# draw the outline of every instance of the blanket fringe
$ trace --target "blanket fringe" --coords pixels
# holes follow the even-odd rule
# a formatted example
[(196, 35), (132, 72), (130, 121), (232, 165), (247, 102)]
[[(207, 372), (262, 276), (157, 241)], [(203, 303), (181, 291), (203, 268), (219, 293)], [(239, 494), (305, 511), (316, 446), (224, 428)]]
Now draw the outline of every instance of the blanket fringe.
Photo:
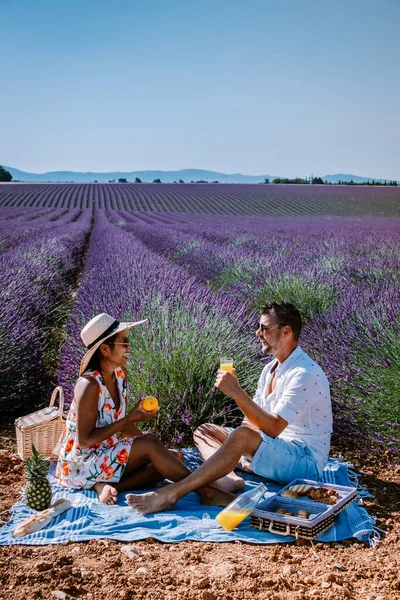
[(381, 538), (381, 534), (387, 535), (385, 534), (388, 532), (380, 528), (375, 525), (376, 519), (375, 517), (370, 517), (370, 522), (373, 528), (373, 529), (368, 539), (369, 545), (374, 548), (382, 541)]
[[(366, 486), (361, 484), (359, 481), (360, 475), (354, 470), (354, 466), (351, 462), (347, 461), (342, 457), (338, 457), (336, 460), (341, 464), (348, 468), (348, 475), (350, 483), (357, 489), (357, 495), (358, 499), (369, 498), (374, 498), (374, 496), (367, 490)], [(359, 503), (362, 504), (362, 501)]]
[[(366, 498), (374, 498), (374, 496), (368, 491), (366, 487), (359, 482), (360, 474), (356, 473), (354, 469), (354, 465), (348, 461), (344, 461), (343, 464), (347, 466), (348, 470), (348, 474), (351, 484), (355, 486), (357, 490), (357, 503), (361, 505), (364, 504), (363, 499)], [(383, 530), (376, 526), (376, 516), (369, 515), (368, 523), (372, 526), (372, 530), (369, 534), (367, 540), (370, 547), (375, 548), (381, 541), (381, 534), (386, 534), (387, 532)]]
[[(360, 505), (364, 505), (363, 498), (375, 498), (367, 489), (366, 486), (361, 484), (359, 480), (361, 475), (355, 471), (353, 463), (344, 459), (345, 458), (341, 456), (333, 460), (335, 460), (339, 464), (346, 466), (348, 470), (348, 477), (350, 482), (357, 490), (357, 497), (356, 502)], [(381, 542), (381, 534), (386, 534), (387, 532), (376, 526), (376, 517), (368, 514), (368, 525), (370, 525), (370, 529), (357, 531), (354, 537), (355, 537), (361, 541), (368, 541), (369, 545), (374, 548)]]
[(381, 541), (382, 534), (386, 534), (386, 531), (376, 526), (376, 517), (372, 516), (368, 516), (366, 523), (370, 526), (369, 529), (364, 529), (357, 531), (353, 536), (360, 541), (364, 541), (369, 543), (369, 546), (375, 548)]

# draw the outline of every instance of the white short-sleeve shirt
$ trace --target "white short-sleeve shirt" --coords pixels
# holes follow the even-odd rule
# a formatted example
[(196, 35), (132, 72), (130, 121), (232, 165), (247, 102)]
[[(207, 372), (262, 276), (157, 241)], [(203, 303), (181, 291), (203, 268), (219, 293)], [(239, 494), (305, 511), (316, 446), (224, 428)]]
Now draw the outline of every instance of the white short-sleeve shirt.
[[(260, 377), (256, 393), (253, 399), (257, 404), (269, 413), (276, 414), (282, 417), (289, 424), (280, 435), (282, 439), (303, 441), (310, 449), (317, 463), (318, 469), (321, 473), (325, 466), (328, 458), (330, 447), (330, 438), (332, 431), (332, 414), (329, 384), (326, 376), (319, 365), (297, 346), (290, 356), (280, 365), (275, 359), (265, 366)], [(275, 370), (276, 372), (276, 386), (273, 392), (268, 395), (268, 389)]]

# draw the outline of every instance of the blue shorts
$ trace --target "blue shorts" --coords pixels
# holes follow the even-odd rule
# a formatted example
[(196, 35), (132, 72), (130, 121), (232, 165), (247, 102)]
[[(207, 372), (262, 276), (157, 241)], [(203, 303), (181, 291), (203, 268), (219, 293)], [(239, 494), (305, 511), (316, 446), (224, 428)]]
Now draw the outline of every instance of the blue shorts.
[(320, 480), (320, 476), (318, 470), (317, 465), (308, 446), (304, 442), (297, 440), (286, 440), (279, 437), (273, 438), (261, 431), (262, 440), (250, 463), (250, 467), (256, 474), (283, 484), (286, 484), (295, 479), (300, 479)]

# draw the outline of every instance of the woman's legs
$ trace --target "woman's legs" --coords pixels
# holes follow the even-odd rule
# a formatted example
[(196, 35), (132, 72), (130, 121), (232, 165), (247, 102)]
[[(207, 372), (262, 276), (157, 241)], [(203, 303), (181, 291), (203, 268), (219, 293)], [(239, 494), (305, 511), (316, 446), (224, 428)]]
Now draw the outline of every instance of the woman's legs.
[[(135, 489), (148, 488), (164, 480), (166, 477), (161, 474), (152, 463), (145, 459), (144, 462), (138, 469), (127, 470), (130, 469), (129, 460), (123, 475), (117, 485), (118, 491), (123, 491)], [(180, 451), (172, 449), (168, 449), (168, 452), (172, 454), (176, 459), (183, 463), (183, 456)]]
[[(153, 434), (142, 434), (141, 432), (140, 436), (136, 436), (132, 444), (128, 460), (123, 474), (119, 482), (114, 482), (110, 483), (104, 482), (97, 482), (94, 487), (101, 501), (108, 504), (114, 504), (117, 500), (117, 496), (119, 492), (128, 490), (137, 489), (149, 488), (166, 478), (153, 466), (145, 453), (138, 451), (140, 446), (148, 446), (147, 442), (138, 444), (136, 440), (148, 440), (149, 435), (152, 442), (155, 437)], [(179, 453), (176, 451), (170, 451), (179, 459)]]
[[(148, 487), (163, 479), (169, 479), (175, 482), (187, 477), (191, 472), (174, 453), (168, 450), (154, 434), (147, 434), (134, 439), (123, 476), (119, 482), (113, 483), (99, 482), (94, 485), (101, 501), (110, 504), (116, 503), (118, 492), (130, 490), (140, 487)], [(211, 486), (206, 486), (198, 492), (204, 503), (228, 503), (232, 499), (232, 495)]]
[[(208, 460), (223, 444), (226, 440), (230, 432), (224, 427), (217, 425), (207, 423), (198, 427), (195, 431), (193, 435), (194, 442), (204, 460)], [(228, 492), (235, 492), (241, 490), (244, 486), (244, 480), (233, 471), (227, 475), (212, 483), (217, 487)]]

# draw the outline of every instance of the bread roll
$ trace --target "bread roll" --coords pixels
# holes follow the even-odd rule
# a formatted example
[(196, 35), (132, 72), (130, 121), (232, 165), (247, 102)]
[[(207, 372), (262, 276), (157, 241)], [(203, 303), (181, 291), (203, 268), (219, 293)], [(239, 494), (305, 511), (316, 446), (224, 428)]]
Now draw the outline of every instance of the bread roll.
[(309, 513), (305, 510), (300, 510), (297, 512), (297, 516), (301, 518), (308, 519), (309, 515)]

